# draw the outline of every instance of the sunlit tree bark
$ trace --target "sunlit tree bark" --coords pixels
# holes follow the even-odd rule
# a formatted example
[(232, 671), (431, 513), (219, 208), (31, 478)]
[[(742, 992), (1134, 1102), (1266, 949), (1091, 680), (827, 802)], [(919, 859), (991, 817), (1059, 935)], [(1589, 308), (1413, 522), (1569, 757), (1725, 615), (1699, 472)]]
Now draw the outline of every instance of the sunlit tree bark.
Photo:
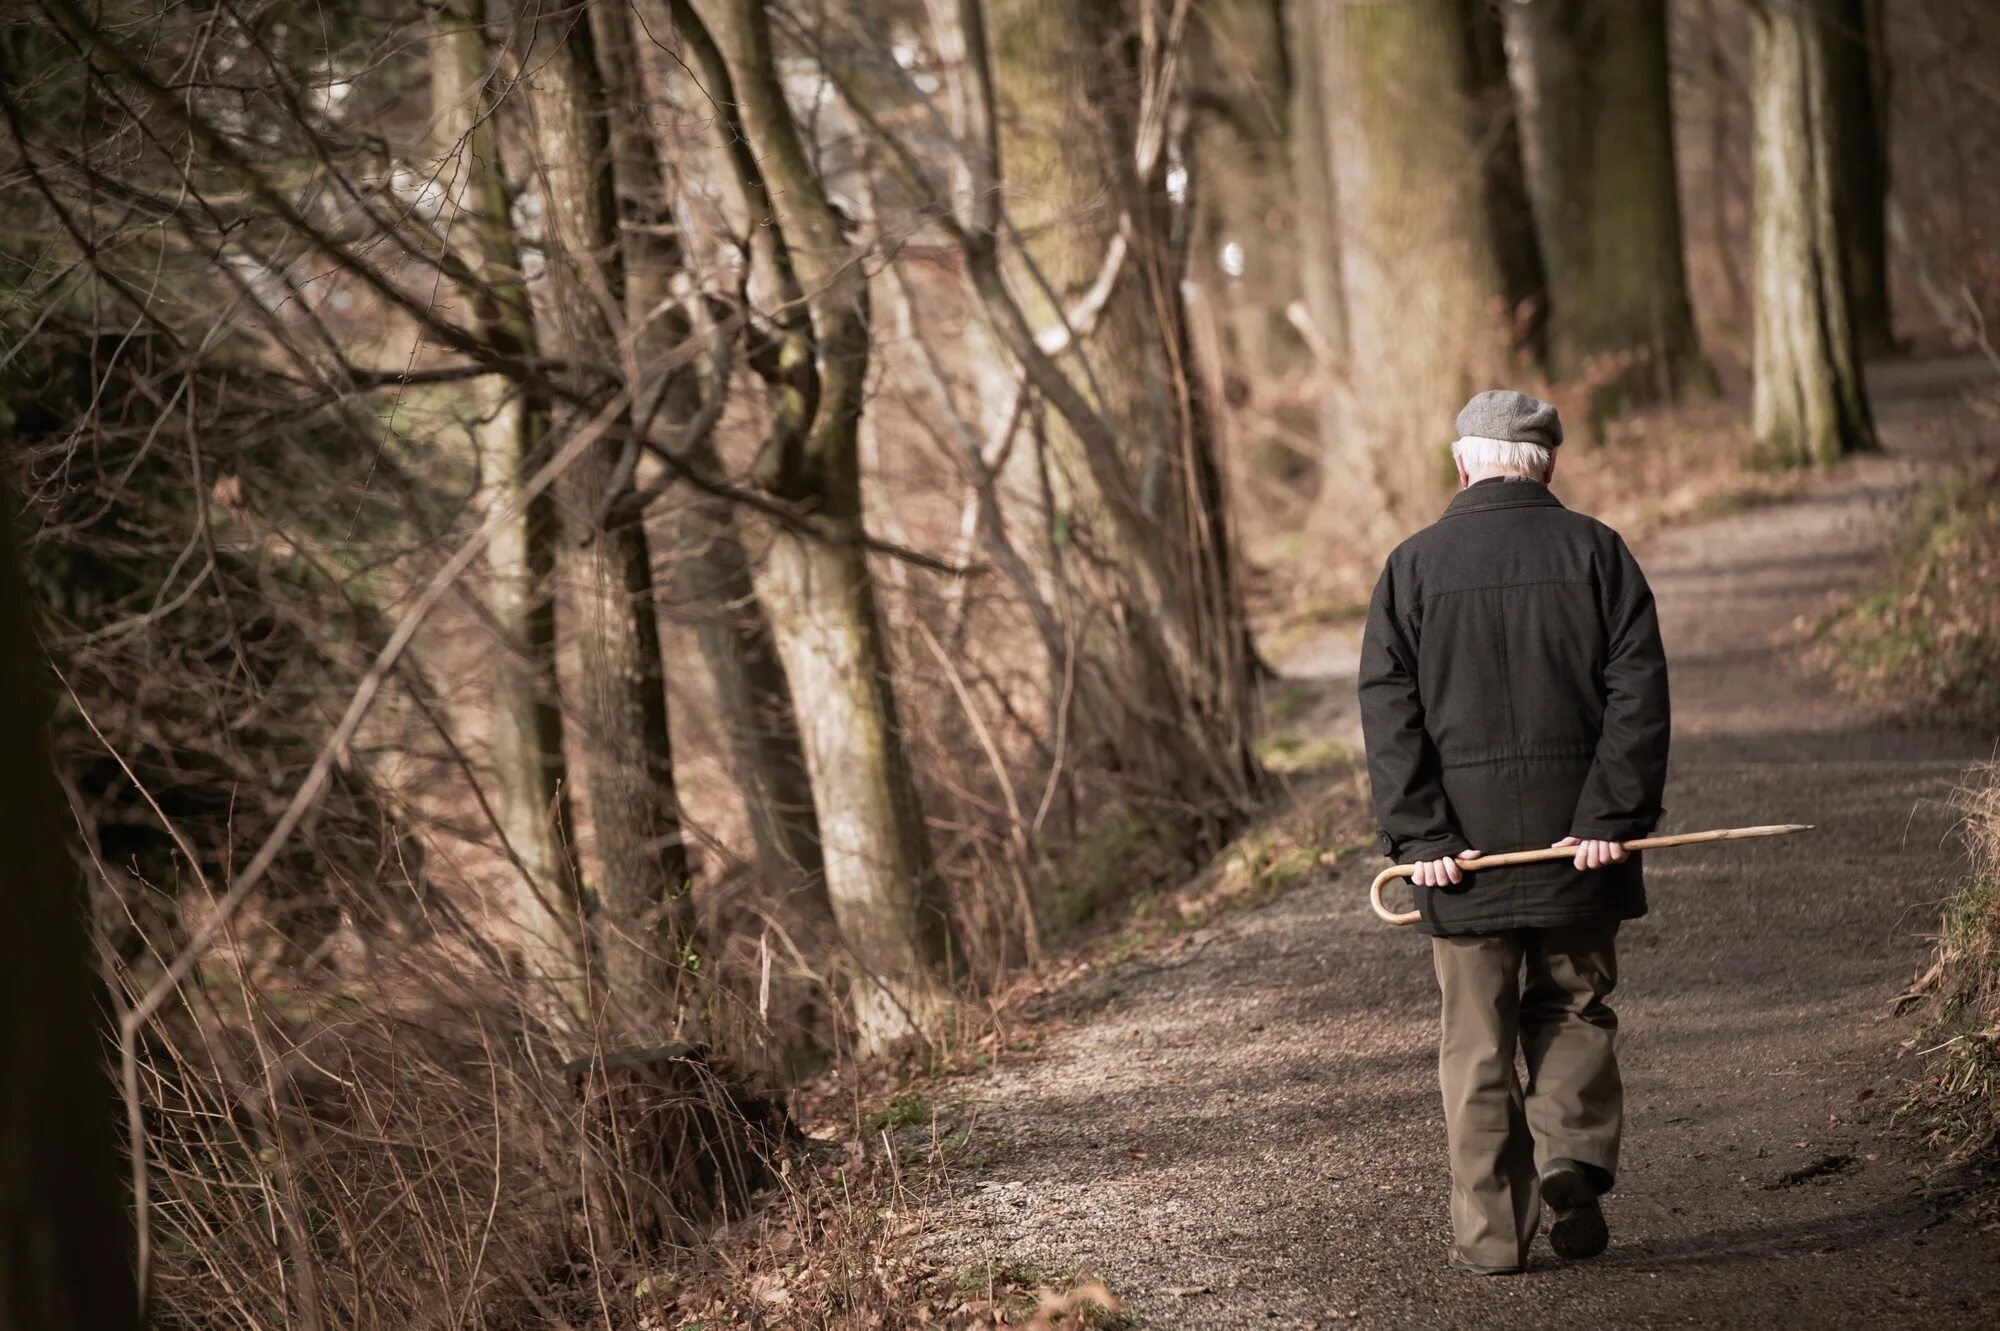
[(1598, 385), (1594, 406), (1607, 412), (1713, 389), (1696, 337), (1685, 276), (1670, 97), (1665, 0), (1530, 0), (1507, 7), (1528, 57), (1522, 64), (1532, 113), (1526, 119), (1535, 150), (1535, 213), (1551, 291), (1551, 361), (1557, 375)]
[[(554, 986), (573, 1016), (586, 1013), (579, 868), (576, 862), (556, 674), (553, 572), (557, 534), (553, 502), (539, 495), (489, 545), (480, 599), (494, 636), (493, 750), (499, 813), (514, 860), (517, 918), (526, 968)], [(511, 204), (494, 117), (496, 107), (485, 0), (445, 0), (431, 14), (430, 64), (433, 124), (446, 207), (439, 226), (482, 280), (464, 284), (460, 293), (474, 324), (496, 346), (524, 359), (536, 351), (535, 331), (510, 212)], [(511, 503), (547, 435), (550, 413), (545, 393), (530, 383), (513, 384), (495, 375), (467, 387), (464, 405), (489, 511)]]
[(1754, 376), (1753, 421), (1759, 455), (1771, 466), (1819, 465), (1875, 445), (1874, 429), (1861, 375), (1857, 336), (1844, 263), (1840, 194), (1848, 164), (1839, 153), (1839, 99), (1856, 91), (1835, 85), (1839, 64), (1828, 56), (1849, 6), (1836, 0), (1769, 0), (1753, 11), (1754, 200), (1753, 205)]
[[(585, 750), (604, 974), (614, 1003), (634, 1020), (658, 1010), (692, 941), (688, 859), (675, 794), (650, 551), (640, 516), (629, 504), (635, 449), (633, 442), (608, 439), (571, 466), (557, 486), (563, 531), (559, 563), (568, 593), (579, 657), (577, 689)], [(535, 13), (527, 79), (542, 197), (547, 289), (540, 322), (543, 348), (570, 361), (571, 390), (581, 399), (603, 390), (592, 367), (626, 364), (619, 336), (625, 284), (617, 248), (616, 202), (604, 88), (590, 26), (582, 10), (552, 6)]]
[(812, 530), (775, 532), (758, 579), (795, 696), (821, 836), (827, 887), (838, 929), (857, 973), (851, 995), (857, 1032), (869, 1046), (935, 1027), (947, 1006), (952, 930), (901, 736), (889, 665), (865, 554), (857, 433), (870, 352), (870, 306), (866, 275), (844, 234), (786, 103), (775, 66), (769, 16), (760, 0), (706, 0), (675, 8), (723, 125), (724, 150), (765, 248), (753, 257), (753, 293), (781, 301), (788, 286), (804, 295), (810, 323), (776, 327), (774, 335), (812, 355), (811, 379), (773, 377), (776, 427), (759, 465), (760, 482), (778, 498), (810, 504)]

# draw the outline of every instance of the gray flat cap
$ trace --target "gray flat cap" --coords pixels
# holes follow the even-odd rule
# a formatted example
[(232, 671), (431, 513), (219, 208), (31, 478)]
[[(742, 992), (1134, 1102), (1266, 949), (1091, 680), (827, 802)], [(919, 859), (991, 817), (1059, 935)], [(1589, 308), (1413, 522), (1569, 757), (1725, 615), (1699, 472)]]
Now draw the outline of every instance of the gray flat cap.
[(1456, 418), (1456, 428), (1460, 437), (1470, 436), (1555, 447), (1561, 444), (1564, 436), (1559, 414), (1554, 406), (1517, 391), (1496, 389), (1481, 392), (1472, 397)]

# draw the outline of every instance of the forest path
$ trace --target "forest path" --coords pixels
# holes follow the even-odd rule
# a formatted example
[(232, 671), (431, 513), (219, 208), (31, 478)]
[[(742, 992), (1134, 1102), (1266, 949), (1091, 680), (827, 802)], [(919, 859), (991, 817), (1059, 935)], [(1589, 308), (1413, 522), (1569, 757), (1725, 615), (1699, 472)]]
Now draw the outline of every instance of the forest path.
[[(1484, 1280), (1447, 1271), (1446, 1152), (1435, 1078), (1436, 993), (1425, 939), (1378, 924), (1365, 902), (1373, 856), (1205, 928), (1169, 959), (1120, 967), (1089, 1000), (1097, 1014), (1022, 1064), (1002, 1067), (969, 1084), (980, 1167), (957, 1176), (933, 1255), (961, 1267), (1001, 1261), (1040, 1272), (1100, 1274), (1142, 1325), (1162, 1327), (1684, 1325), (1988, 1326), (2000, 1284), (2000, 1242), (1939, 1215), (1912, 1194), (1922, 1149), (1888, 1119), (1913, 1064), (1894, 1060), (1916, 1018), (1892, 1019), (1888, 1002), (1924, 959), (1936, 909), (1961, 865), (1949, 795), (1969, 762), (1991, 756), (1990, 736), (1893, 728), (1885, 717), (1835, 694), (1780, 645), (1795, 624), (1878, 569), (1902, 508), (1931, 468), (1932, 423), (1952, 410), (1962, 369), (1917, 363), (1884, 368), (1874, 386), (1890, 455), (1843, 470), (1796, 497), (1660, 532), (1637, 550), (1657, 590), (1671, 665), (1677, 725), (1664, 831), (1792, 820), (1819, 824), (1811, 836), (1664, 852), (1648, 864), (1653, 914), (1624, 931), (1619, 1007), (1629, 1123), (1619, 1190), (1606, 1200), (1614, 1247), (1595, 1263), (1562, 1265), (1540, 1241), (1528, 1275)], [(1831, 1156), (1846, 1162), (1799, 1184), (1783, 1176)]]

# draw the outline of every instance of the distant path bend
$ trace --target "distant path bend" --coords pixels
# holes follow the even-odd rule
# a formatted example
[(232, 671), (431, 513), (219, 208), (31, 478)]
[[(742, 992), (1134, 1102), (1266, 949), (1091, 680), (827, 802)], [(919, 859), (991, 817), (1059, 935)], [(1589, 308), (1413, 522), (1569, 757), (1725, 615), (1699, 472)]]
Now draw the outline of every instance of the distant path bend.
[(959, 1179), (935, 1254), (966, 1266), (991, 1258), (1050, 1273), (1083, 1270), (1102, 1275), (1144, 1325), (1161, 1327), (1758, 1325), (1991, 1326), (2000, 1302), (2000, 1240), (1937, 1218), (1912, 1192), (1922, 1150), (1887, 1120), (1912, 1064), (1893, 1060), (1915, 1020), (1890, 1018), (1888, 1000), (1918, 969), (1939, 902), (1961, 867), (1948, 797), (1968, 763), (1993, 755), (1992, 736), (1897, 729), (1804, 671), (1777, 640), (1877, 569), (1901, 508), (1926, 472), (1917, 422), (1948, 411), (1963, 371), (1919, 363), (1882, 370), (1874, 387), (1891, 455), (1843, 470), (1803, 495), (1665, 531), (1638, 549), (1659, 596), (1673, 673), (1676, 734), (1665, 831), (1793, 820), (1820, 824), (1809, 836), (1661, 853), (1648, 865), (1652, 915), (1624, 931), (1618, 995), (1629, 1124), (1620, 1188), (1607, 1202), (1615, 1246), (1598, 1262), (1565, 1268), (1538, 1242), (1536, 1268), (1523, 1277), (1479, 1280), (1445, 1271), (1447, 1174), (1434, 1068), (1436, 995), (1424, 939), (1377, 924), (1364, 899), (1373, 864), (1359, 863), (1258, 909), (1221, 920), (1165, 965), (1117, 972), (1102, 1012), (1029, 1063), (999, 1069), (971, 1085), (987, 1164)]

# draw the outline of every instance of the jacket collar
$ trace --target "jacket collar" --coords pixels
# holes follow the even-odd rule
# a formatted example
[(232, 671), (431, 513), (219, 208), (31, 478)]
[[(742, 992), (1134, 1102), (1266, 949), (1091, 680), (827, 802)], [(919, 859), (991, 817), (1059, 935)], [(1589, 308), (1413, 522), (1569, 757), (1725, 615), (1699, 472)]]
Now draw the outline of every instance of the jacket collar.
[(1536, 481), (1522, 479), (1508, 481), (1502, 484), (1474, 485), (1458, 492), (1449, 503), (1444, 515), (1448, 517), (1476, 511), (1523, 507), (1565, 507), (1546, 485)]

